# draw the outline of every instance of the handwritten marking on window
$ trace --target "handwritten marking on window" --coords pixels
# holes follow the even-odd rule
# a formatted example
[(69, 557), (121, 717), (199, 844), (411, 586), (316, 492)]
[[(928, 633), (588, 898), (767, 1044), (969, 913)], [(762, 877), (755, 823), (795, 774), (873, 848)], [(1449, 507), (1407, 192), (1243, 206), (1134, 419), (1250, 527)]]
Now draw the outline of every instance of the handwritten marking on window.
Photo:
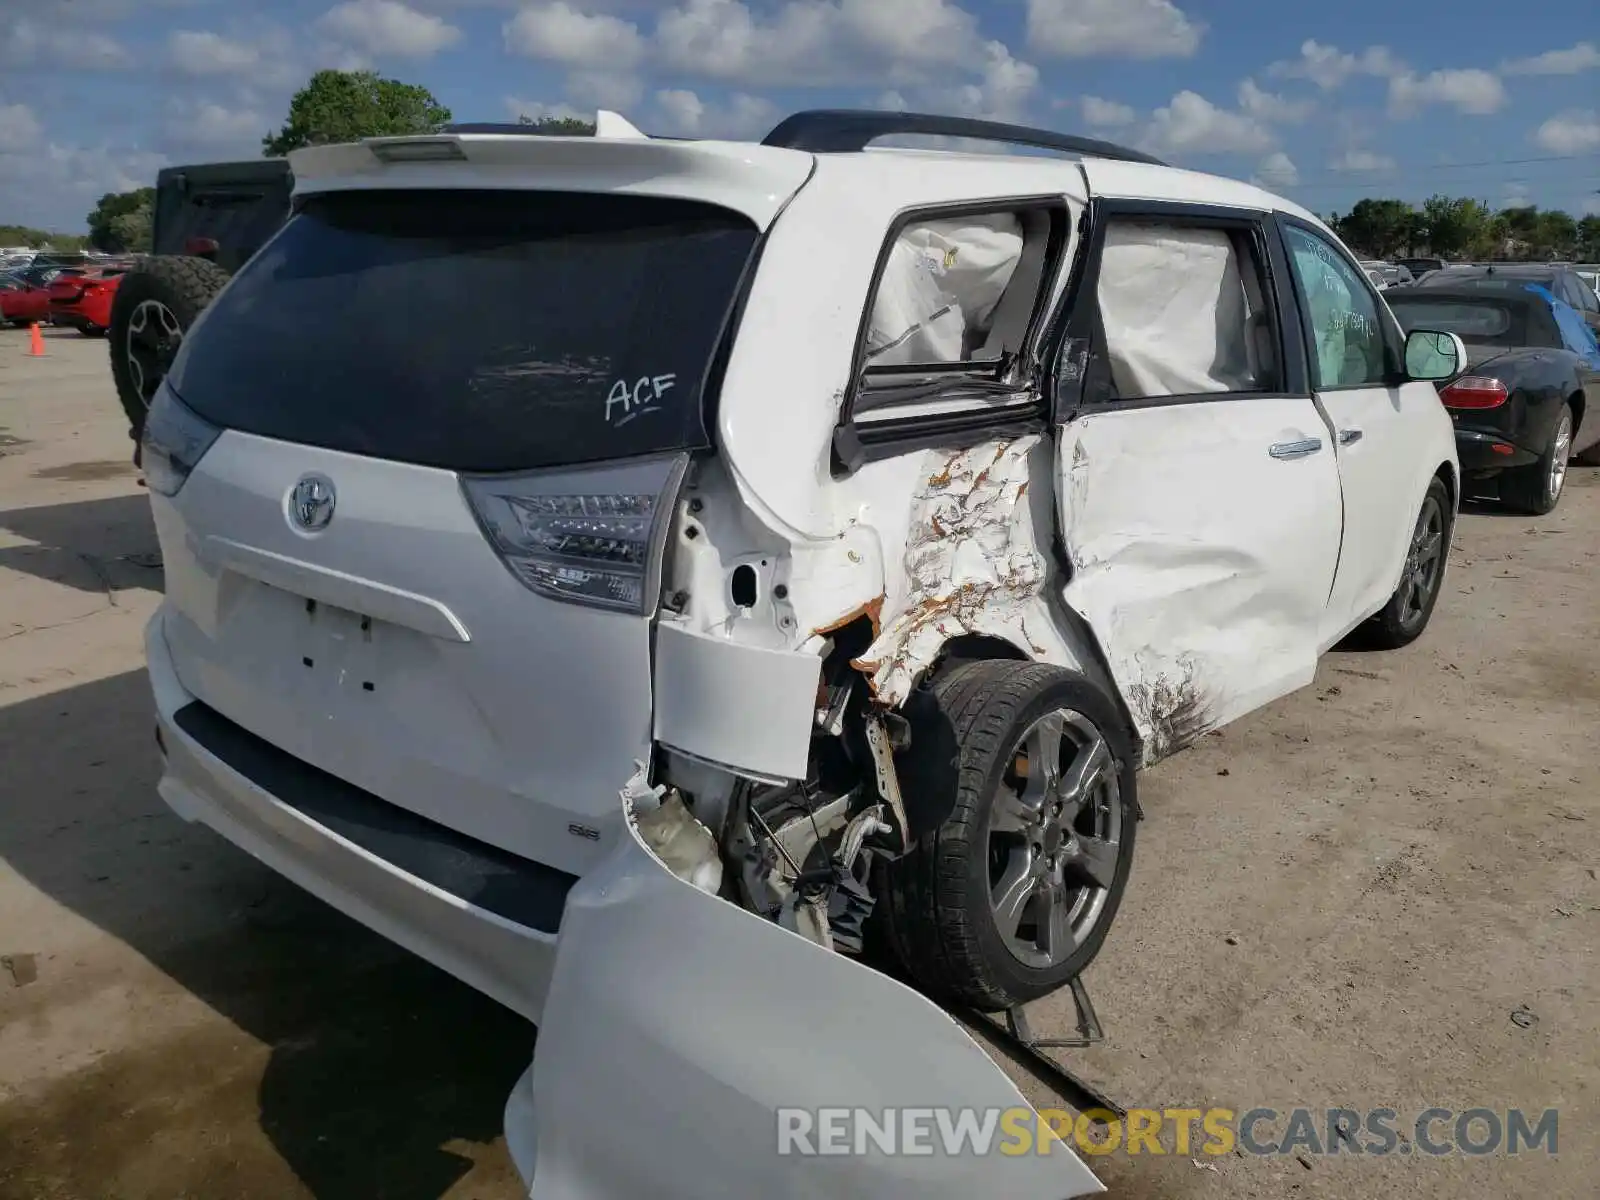
[[(605, 420), (615, 428), (620, 428), (639, 416), (659, 409), (659, 403), (664, 393), (675, 386), (675, 372), (643, 377), (630, 385), (629, 381), (620, 379), (613, 384), (607, 396), (605, 407)], [(621, 408), (620, 415), (614, 416), (614, 410)]]

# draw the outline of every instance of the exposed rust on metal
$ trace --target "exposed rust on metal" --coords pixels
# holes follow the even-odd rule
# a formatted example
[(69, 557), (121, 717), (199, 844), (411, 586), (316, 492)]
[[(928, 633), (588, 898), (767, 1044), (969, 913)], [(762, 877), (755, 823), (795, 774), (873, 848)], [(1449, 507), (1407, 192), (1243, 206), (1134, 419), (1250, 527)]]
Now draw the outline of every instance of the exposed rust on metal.
[(864, 616), (868, 617), (874, 638), (878, 636), (881, 626), (881, 615), (885, 597), (881, 593), (877, 597), (862, 604), (835, 620), (812, 631), (813, 635), (825, 636), (847, 626)]

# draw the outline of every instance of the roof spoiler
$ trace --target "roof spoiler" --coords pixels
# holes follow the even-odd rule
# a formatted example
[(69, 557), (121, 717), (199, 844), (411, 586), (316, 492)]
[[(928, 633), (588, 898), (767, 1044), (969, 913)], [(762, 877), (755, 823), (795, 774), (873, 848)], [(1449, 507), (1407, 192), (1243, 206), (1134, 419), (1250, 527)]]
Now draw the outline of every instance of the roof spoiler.
[(979, 119), (920, 113), (841, 109), (801, 111), (785, 119), (764, 138), (762, 144), (819, 153), (861, 151), (878, 138), (897, 135), (943, 136), (1027, 146), (1095, 158), (1163, 166), (1167, 163), (1143, 152), (1110, 142), (1047, 130)]

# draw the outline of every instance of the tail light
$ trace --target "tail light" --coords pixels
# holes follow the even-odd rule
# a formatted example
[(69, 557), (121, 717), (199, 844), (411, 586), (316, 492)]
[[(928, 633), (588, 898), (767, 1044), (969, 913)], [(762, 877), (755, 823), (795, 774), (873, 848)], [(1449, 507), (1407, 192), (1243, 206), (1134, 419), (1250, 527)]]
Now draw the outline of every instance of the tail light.
[(513, 574), (534, 592), (560, 600), (642, 615), (652, 614), (658, 598), (662, 556), (674, 502), (688, 463), (687, 454), (576, 470), (568, 469), (513, 476), (464, 476), (464, 492), (487, 537)]
[(222, 431), (186, 407), (164, 383), (157, 390), (145, 419), (140, 450), (140, 463), (148, 489), (168, 497), (176, 495), (200, 459), (217, 439)]
[(1441, 390), (1440, 399), (1446, 407), (1458, 409), (1487, 409), (1499, 407), (1507, 401), (1509, 393), (1505, 383), (1498, 379), (1486, 377), (1465, 376), (1457, 379)]

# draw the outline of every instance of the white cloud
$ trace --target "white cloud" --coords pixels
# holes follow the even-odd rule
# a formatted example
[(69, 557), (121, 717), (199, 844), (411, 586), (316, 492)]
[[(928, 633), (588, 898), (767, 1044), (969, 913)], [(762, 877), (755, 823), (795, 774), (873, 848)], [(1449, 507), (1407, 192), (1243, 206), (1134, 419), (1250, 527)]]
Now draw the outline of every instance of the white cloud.
[(1136, 119), (1137, 113), (1131, 106), (1092, 95), (1084, 95), (1081, 99), (1081, 108), (1085, 122), (1090, 126), (1099, 129), (1113, 129), (1131, 125)]
[(604, 14), (588, 14), (561, 0), (523, 9), (503, 27), (506, 49), (526, 57), (591, 68), (630, 69), (644, 56), (645, 45), (637, 26), (631, 22)]
[(1144, 141), (1161, 151), (1178, 154), (1191, 153), (1256, 153), (1270, 150), (1273, 137), (1260, 122), (1248, 115), (1220, 108), (1193, 91), (1185, 90), (1174, 95), (1169, 105), (1155, 110)]
[(1258, 164), (1253, 181), (1259, 185), (1271, 188), (1290, 188), (1296, 186), (1300, 180), (1297, 166), (1284, 151), (1276, 151), (1265, 158)]
[(429, 57), (459, 41), (462, 32), (437, 16), (420, 12), (396, 0), (348, 0), (327, 11), (317, 22), (318, 30), (372, 55), (417, 58)]
[(1562, 75), (1575, 74), (1600, 67), (1600, 48), (1595, 43), (1584, 41), (1566, 49), (1554, 50), (1533, 57), (1511, 60), (1501, 64), (1501, 73), (1516, 75)]
[(1301, 44), (1299, 58), (1275, 62), (1268, 67), (1267, 74), (1275, 78), (1296, 78), (1309, 80), (1325, 91), (1335, 90), (1354, 75), (1388, 77), (1404, 71), (1404, 64), (1385, 46), (1377, 45), (1368, 47), (1359, 54), (1341, 51), (1338, 47), (1309, 39)]
[(257, 112), (247, 109), (231, 109), (215, 102), (203, 100), (192, 104), (175, 101), (170, 104), (164, 130), (167, 141), (173, 146), (192, 150), (214, 152), (221, 156), (231, 153), (259, 155), (262, 137), (268, 132), (269, 122)]
[(1028, 0), (1027, 28), (1029, 46), (1043, 54), (1064, 57), (1085, 57), (1093, 55), (1118, 55), (1133, 58), (1188, 57), (1195, 53), (1207, 28), (1169, 0)]
[(988, 61), (986, 45), (973, 15), (949, 0), (793, 0), (760, 13), (741, 0), (687, 0), (660, 14), (654, 38), (666, 66), (685, 73), (729, 82), (813, 86), (882, 78), (886, 65), (894, 83), (925, 77), (927, 67), (963, 67)]
[(1480, 69), (1449, 69), (1435, 71), (1420, 77), (1406, 71), (1391, 78), (1389, 89), (1389, 108), (1393, 115), (1408, 115), (1429, 104), (1448, 105), (1467, 115), (1488, 115), (1503, 107), (1507, 99), (1504, 86), (1494, 73)]
[(1240, 83), (1238, 95), (1240, 109), (1248, 115), (1264, 122), (1293, 124), (1305, 120), (1312, 112), (1314, 105), (1311, 101), (1293, 101), (1280, 94), (1266, 91), (1258, 86), (1253, 79), (1247, 78)]
[(0, 153), (22, 151), (34, 147), (42, 139), (42, 127), (32, 109), (26, 105), (18, 103), (9, 105), (0, 105)]
[(1039, 82), (1039, 72), (1033, 65), (1014, 59), (1006, 46), (999, 41), (990, 41), (985, 48), (985, 63), (980, 81), (960, 86), (949, 99), (950, 107), (961, 114), (992, 120), (1015, 121), (1022, 115)]
[(668, 89), (656, 92), (655, 101), (666, 132), (680, 136), (718, 138), (739, 138), (765, 132), (777, 122), (776, 108), (765, 98), (742, 93), (734, 93), (724, 105), (703, 100), (692, 90)]
[(164, 155), (145, 151), (49, 143), (10, 155), (0, 152), (0, 208), (11, 222), (43, 228), (67, 231), (85, 228), (86, 215), (100, 195), (153, 185), (157, 171), (168, 162)]
[(21, 18), (0, 29), (0, 60), (24, 66), (69, 65), (82, 69), (118, 69), (133, 65), (133, 56), (117, 41), (108, 35), (82, 27), (48, 26), (27, 18)]
[(1600, 151), (1600, 111), (1572, 109), (1558, 114), (1543, 123), (1534, 133), (1534, 141), (1541, 147), (1555, 154), (1578, 155)]
[(260, 58), (259, 51), (250, 44), (207, 31), (175, 30), (168, 36), (168, 59), (180, 73), (192, 76), (228, 75), (254, 68)]
[(569, 100), (592, 111), (603, 108), (615, 111), (628, 109), (638, 104), (644, 96), (645, 88), (643, 81), (634, 73), (616, 73), (599, 70), (589, 71), (575, 71), (568, 76), (565, 90)]
[(1364, 150), (1353, 149), (1346, 152), (1328, 164), (1331, 170), (1343, 173), (1359, 173), (1376, 174), (1393, 170), (1397, 163), (1391, 157)]

